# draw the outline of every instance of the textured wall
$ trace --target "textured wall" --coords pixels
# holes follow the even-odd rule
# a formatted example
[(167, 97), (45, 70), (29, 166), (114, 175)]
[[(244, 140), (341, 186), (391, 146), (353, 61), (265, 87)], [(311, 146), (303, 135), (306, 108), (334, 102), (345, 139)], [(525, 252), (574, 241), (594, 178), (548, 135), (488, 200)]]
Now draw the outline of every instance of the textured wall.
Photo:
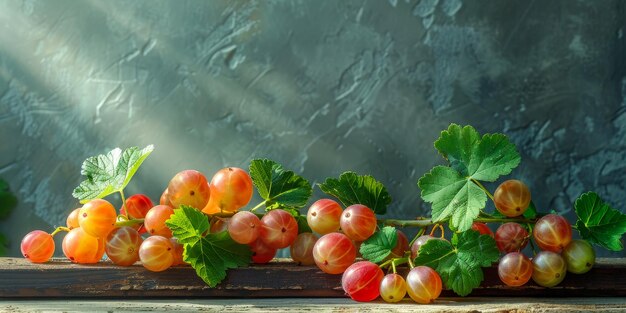
[(22, 201), (9, 221), (0, 222), (0, 231), (12, 234), (12, 254), (19, 254), (19, 240), (28, 230), (63, 224), (66, 214), (77, 205), (70, 192), (80, 182), (79, 167), (84, 158), (121, 146), (156, 144), (156, 149), (129, 188), (130, 193), (145, 192), (156, 200), (170, 177), (181, 169), (192, 168), (211, 174), (223, 166), (245, 166), (254, 157), (271, 157), (315, 182), (348, 170), (371, 174), (385, 182), (394, 199), (392, 211), (400, 218), (426, 214), (428, 208), (420, 200), (416, 180), (440, 160), (431, 144), (450, 122), (475, 125), (481, 132), (505, 132), (521, 148), (523, 162), (513, 175), (528, 182), (539, 208), (572, 211), (572, 200), (585, 190), (596, 190), (617, 208), (626, 208), (626, 123), (625, 2), (618, 0), (590, 1), (557, 0), (553, 1), (384, 0), (374, 1), (148, 1), (0, 0), (0, 176), (8, 180)]

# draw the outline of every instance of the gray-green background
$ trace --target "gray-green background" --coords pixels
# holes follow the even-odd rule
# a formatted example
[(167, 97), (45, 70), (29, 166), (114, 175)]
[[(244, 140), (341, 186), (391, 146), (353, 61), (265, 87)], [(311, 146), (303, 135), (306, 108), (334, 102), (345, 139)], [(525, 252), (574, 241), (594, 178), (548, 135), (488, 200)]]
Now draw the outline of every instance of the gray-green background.
[(128, 193), (144, 192), (156, 200), (171, 177), (180, 170), (192, 168), (210, 175), (225, 165), (245, 167), (253, 157), (271, 157), (315, 182), (348, 170), (371, 174), (386, 184), (393, 198), (392, 215), (407, 218), (428, 214), (429, 207), (420, 200), (416, 180), (441, 160), (431, 144), (450, 122), (474, 125), (480, 132), (505, 132), (521, 149), (523, 164), (511, 175), (529, 183), (538, 208), (566, 212), (572, 218), (572, 201), (583, 191), (595, 190), (615, 207), (624, 210), (626, 199), (626, 96), (625, 1), (616, 0), (590, 1), (560, 0), (549, 1), (389, 0), (349, 1), (148, 1), (0, 0), (0, 177), (8, 180), (21, 201), (9, 219), (0, 222), (0, 230), (12, 239), (11, 255), (19, 255), (19, 240), (29, 230), (63, 224), (66, 216), (77, 204), (70, 192), (80, 181), (80, 163), (87, 157), (118, 147), (153, 145), (157, 148), (130, 185)]

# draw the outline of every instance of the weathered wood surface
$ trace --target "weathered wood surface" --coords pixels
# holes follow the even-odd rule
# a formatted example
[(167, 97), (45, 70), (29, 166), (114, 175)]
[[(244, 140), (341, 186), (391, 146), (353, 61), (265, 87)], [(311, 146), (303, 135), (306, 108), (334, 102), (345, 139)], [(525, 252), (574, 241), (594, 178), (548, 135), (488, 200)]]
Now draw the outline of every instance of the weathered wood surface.
[(138, 300), (121, 300), (117, 299), (113, 301), (95, 300), (71, 300), (67, 301), (57, 300), (19, 301), (15, 300), (0, 302), (0, 312), (14, 313), (29, 312), (195, 312), (246, 312), (250, 313), (263, 312), (279, 313), (284, 312), (341, 312), (345, 313), (356, 312), (374, 313), (389, 312), (465, 312), (469, 313), (484, 312), (513, 312), (517, 313), (528, 312), (540, 313), (573, 312), (626, 312), (626, 298), (513, 298), (504, 300), (500, 298), (475, 298), (441, 298), (432, 304), (426, 305), (417, 304), (407, 299), (397, 304), (389, 304), (379, 301), (367, 303), (360, 303), (345, 299), (308, 298), (240, 299), (212, 299)]
[[(341, 275), (327, 275), (314, 266), (298, 266), (286, 260), (279, 260), (266, 265), (253, 265), (249, 267), (229, 271), (227, 279), (215, 288), (210, 288), (197, 276), (192, 268), (185, 266), (171, 268), (163, 272), (156, 273), (145, 270), (142, 266), (120, 267), (107, 262), (91, 265), (76, 265), (59, 259), (45, 264), (33, 264), (21, 258), (0, 258), (0, 298), (108, 298), (119, 297), (130, 298), (161, 297), (165, 298), (266, 297), (344, 297), (340, 282)], [(542, 288), (531, 282), (525, 286), (514, 288), (503, 285), (499, 279), (495, 267), (485, 269), (485, 279), (481, 287), (474, 290), (472, 296), (537, 297), (607, 297), (626, 296), (626, 259), (599, 259), (596, 265), (589, 273), (582, 275), (567, 274), (565, 281), (555, 288)], [(443, 291), (442, 296), (455, 296), (451, 291)]]

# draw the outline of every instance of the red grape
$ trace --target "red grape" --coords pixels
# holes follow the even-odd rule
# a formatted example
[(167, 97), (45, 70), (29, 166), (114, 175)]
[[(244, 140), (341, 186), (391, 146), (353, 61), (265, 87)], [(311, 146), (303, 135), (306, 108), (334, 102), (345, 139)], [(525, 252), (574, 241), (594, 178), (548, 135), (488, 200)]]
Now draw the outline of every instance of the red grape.
[(530, 260), (524, 254), (517, 252), (511, 252), (501, 258), (498, 267), (498, 274), (502, 282), (509, 286), (521, 286), (525, 284), (530, 280), (533, 270), (533, 266)]
[(405, 252), (410, 250), (409, 243), (407, 236), (401, 231), (397, 230), (397, 243), (395, 247), (391, 251), (395, 257), (403, 257), (405, 253)]
[(331, 233), (323, 236), (315, 243), (313, 250), (314, 261), (321, 270), (329, 274), (341, 274), (353, 263), (356, 257), (356, 250), (351, 240), (346, 235), (339, 233)]
[(280, 209), (276, 209), (265, 214), (261, 220), (260, 239), (268, 246), (272, 248), (279, 249), (287, 247), (295, 240), (298, 234), (298, 225), (294, 217), (286, 211)]
[(543, 287), (553, 287), (559, 284), (565, 277), (567, 266), (564, 259), (557, 253), (549, 251), (541, 251), (532, 259), (533, 269), (532, 278), (534, 282)]
[(291, 257), (294, 261), (300, 265), (311, 265), (315, 264), (313, 256), (313, 248), (318, 239), (318, 237), (312, 233), (307, 232), (299, 234), (294, 242), (290, 247), (290, 253)]
[(538, 246), (543, 250), (545, 250), (559, 253), (571, 242), (572, 238), (571, 226), (566, 219), (561, 216), (554, 214), (550, 214), (541, 218), (537, 221), (533, 230), (533, 236)]
[(338, 231), (340, 226), (340, 220), (342, 213), (342, 207), (336, 202), (330, 199), (321, 199), (312, 204), (307, 213), (307, 222), (312, 230), (322, 235), (329, 233)]
[(211, 197), (202, 211), (207, 214), (212, 214), (222, 212), (235, 212), (248, 204), (252, 197), (253, 191), (253, 184), (250, 176), (245, 170), (234, 167), (228, 167), (222, 169), (215, 174), (211, 180), (210, 188), (211, 190)]
[(193, 170), (185, 170), (175, 175), (169, 183), (167, 188), (168, 192), (168, 198), (174, 208), (178, 208), (182, 205), (186, 205), (201, 210), (207, 203), (209, 201), (210, 191), (206, 177), (200, 172)]
[(351, 239), (357, 241), (363, 241), (369, 238), (375, 232), (377, 224), (376, 216), (372, 210), (363, 205), (357, 204), (350, 206), (343, 211), (340, 220), (340, 226), (344, 233)]
[(103, 256), (105, 251), (105, 246), (104, 239), (95, 237), (90, 235), (83, 230), (81, 226), (72, 230), (63, 238), (62, 249), (66, 257), (74, 263), (87, 264), (99, 262)]
[(144, 218), (148, 211), (154, 206), (151, 200), (146, 196), (142, 194), (135, 194), (127, 199), (124, 206), (120, 210), (120, 214), (127, 215), (129, 219), (139, 219)]
[(482, 235), (488, 235), (494, 238), (494, 234), (491, 229), (487, 226), (487, 224), (479, 222), (474, 222), (471, 228), (476, 231), (477, 231)]
[(75, 228), (80, 227), (79, 220), (79, 213), (81, 208), (76, 208), (69, 214), (66, 220), (66, 225), (70, 230)]
[(393, 303), (401, 301), (405, 297), (407, 290), (405, 281), (403, 277), (395, 273), (391, 273), (386, 275), (381, 282), (380, 287), (380, 295), (385, 302)]
[(115, 229), (108, 234), (105, 249), (107, 255), (111, 261), (117, 265), (124, 266), (130, 266), (139, 260), (138, 250), (143, 240), (137, 230), (131, 227), (126, 226)]
[(148, 211), (145, 217), (144, 221), (144, 225), (148, 233), (152, 235), (156, 235), (163, 236), (168, 238), (172, 237), (172, 233), (165, 223), (171, 216), (175, 212), (171, 207), (164, 205), (157, 205)]
[(163, 271), (170, 267), (174, 263), (173, 247), (169, 239), (165, 237), (156, 235), (157, 236), (151, 236), (144, 240), (139, 249), (139, 256), (143, 266), (150, 271), (158, 272)]
[(94, 199), (85, 204), (79, 211), (79, 225), (86, 233), (94, 237), (101, 238), (106, 238), (109, 232), (115, 228), (115, 224), (117, 220), (117, 216), (116, 209), (108, 201), (101, 199)]
[(377, 298), (380, 293), (380, 285), (383, 278), (384, 274), (380, 267), (374, 263), (367, 261), (361, 261), (353, 264), (348, 267), (343, 274), (342, 279), (342, 286), (344, 291), (355, 301), (369, 302)]
[(407, 291), (409, 295), (416, 303), (427, 304), (432, 302), (439, 297), (442, 289), (442, 281), (438, 273), (431, 268), (426, 266), (418, 266), (410, 270), (406, 280), (407, 286)]
[(232, 216), (232, 217), (228, 223), (228, 227), (227, 228), (231, 238), (236, 242), (242, 244), (248, 244), (256, 241), (259, 236), (261, 226), (261, 222), (259, 218), (253, 213), (248, 211), (241, 211)]
[(53, 239), (51, 235), (43, 231), (39, 230), (34, 230), (29, 233), (22, 239), (21, 244), (21, 251), (23, 256), (30, 261), (34, 263), (42, 263), (47, 262), (51, 258), (54, 253), (55, 249), (55, 244)]
[(595, 252), (593, 248), (587, 241), (583, 240), (572, 240), (568, 246), (563, 250), (562, 255), (566, 262), (568, 271), (575, 274), (582, 274), (588, 272), (593, 266), (595, 262)]
[(510, 222), (502, 225), (498, 228), (495, 234), (495, 239), (498, 249), (502, 252), (507, 253), (522, 250), (527, 244), (529, 235), (527, 230), (519, 224), (514, 222)]
[(251, 249), (252, 253), (252, 261), (257, 264), (262, 264), (267, 263), (273, 259), (276, 254), (277, 250), (268, 246), (259, 238), (256, 241), (249, 245)]
[(522, 215), (526, 210), (530, 204), (531, 196), (529, 189), (524, 183), (518, 180), (507, 180), (498, 187), (494, 193), (494, 202), (496, 207), (499, 212), (508, 217), (514, 217)]

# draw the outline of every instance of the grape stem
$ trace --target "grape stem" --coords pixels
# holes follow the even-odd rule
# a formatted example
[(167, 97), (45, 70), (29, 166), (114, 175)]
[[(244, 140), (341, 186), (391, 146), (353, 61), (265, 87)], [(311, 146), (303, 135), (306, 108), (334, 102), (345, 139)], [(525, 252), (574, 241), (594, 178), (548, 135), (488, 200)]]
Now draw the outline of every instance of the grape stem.
[[(380, 219), (379, 222), (387, 226), (410, 227), (426, 227), (438, 224), (430, 219), (412, 220), (386, 219)], [(533, 224), (537, 221), (523, 218), (479, 218), (474, 219), (474, 222), (491, 223), (504, 223), (509, 222), (526, 223)]]
[(470, 180), (483, 190), (486, 194), (494, 203), (495, 204), (494, 196), (477, 180), (473, 178)]
[(258, 209), (266, 204), (266, 201), (262, 201), (262, 202), (258, 204), (254, 207), (251, 210), (250, 208), (250, 212), (254, 212), (253, 213)]
[(143, 218), (141, 219), (128, 219), (123, 221), (119, 221), (115, 223), (115, 226), (118, 227), (127, 226), (131, 226), (144, 223), (144, 219)]
[(123, 190), (120, 190), (119, 192), (121, 197), (122, 205), (122, 210), (124, 210), (124, 212), (123, 216), (128, 220), (128, 213), (125, 207), (125, 201), (126, 203), (125, 196)]
[(53, 237), (58, 233), (62, 231), (64, 231), (69, 232), (71, 229), (67, 227), (57, 227), (50, 235)]

